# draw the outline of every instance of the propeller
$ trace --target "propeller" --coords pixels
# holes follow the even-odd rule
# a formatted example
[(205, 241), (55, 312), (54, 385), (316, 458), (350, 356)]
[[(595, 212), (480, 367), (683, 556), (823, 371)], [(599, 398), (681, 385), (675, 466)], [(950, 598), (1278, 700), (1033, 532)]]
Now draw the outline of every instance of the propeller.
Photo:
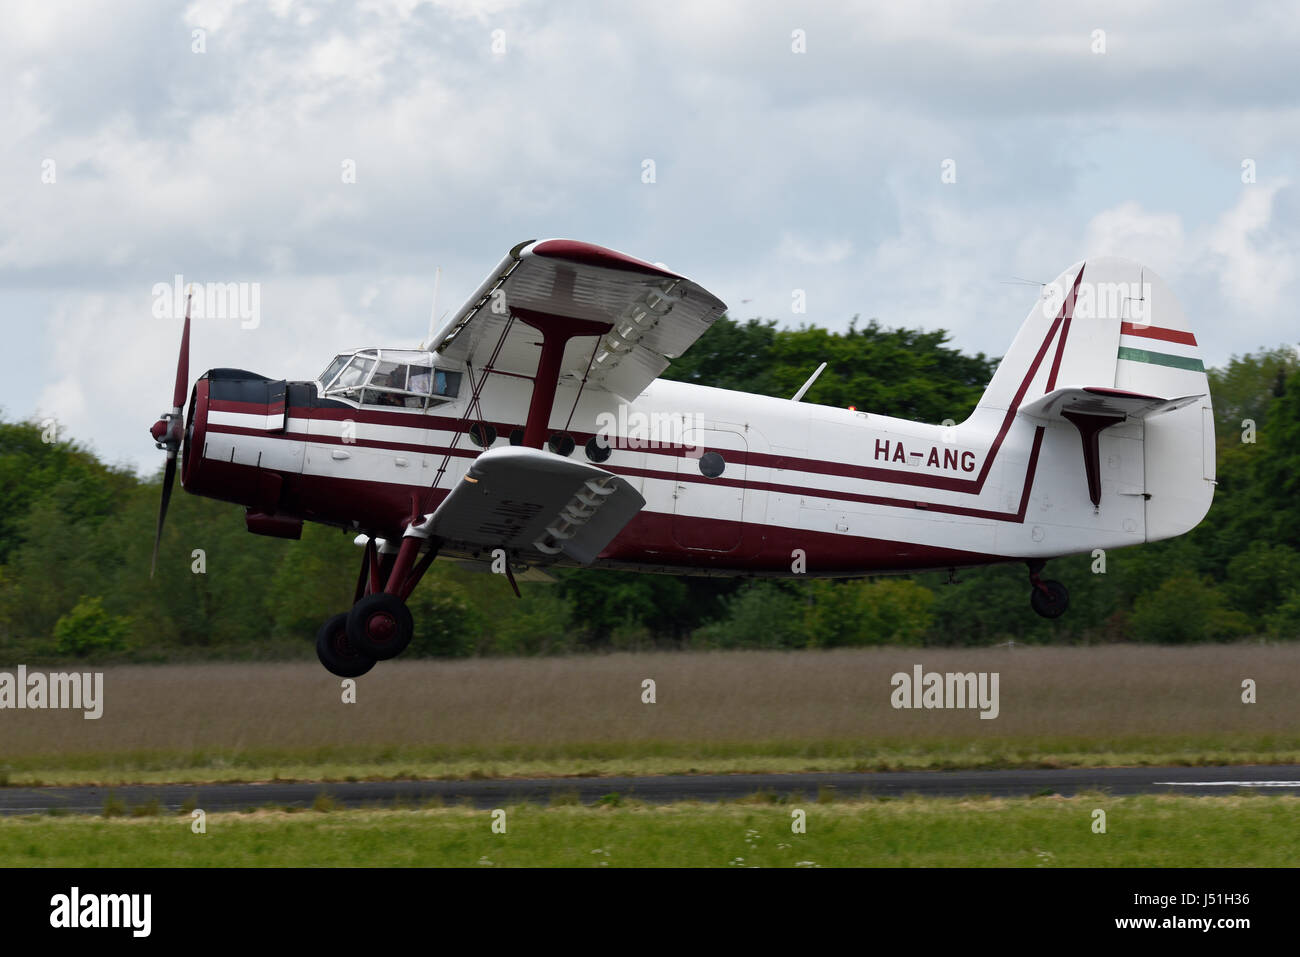
[(173, 403), (170, 411), (162, 413), (150, 430), (157, 448), (167, 451), (161, 498), (152, 556), (150, 578), (154, 577), (164, 521), (168, 508), (177, 468), (177, 460), (184, 434), (184, 408), (188, 383), (189, 350), (191, 322), (190, 309), (191, 293), (187, 292), (184, 324), (173, 395)]

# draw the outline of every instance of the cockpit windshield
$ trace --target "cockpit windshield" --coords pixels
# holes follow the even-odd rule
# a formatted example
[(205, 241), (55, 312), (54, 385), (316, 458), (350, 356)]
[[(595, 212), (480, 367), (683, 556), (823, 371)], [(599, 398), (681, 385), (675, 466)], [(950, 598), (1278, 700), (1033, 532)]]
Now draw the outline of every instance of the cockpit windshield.
[(450, 402), (458, 395), (462, 373), (436, 367), (434, 354), (420, 351), (365, 349), (350, 355), (340, 355), (333, 360), (320, 379), (323, 395), (352, 400), (367, 405), (420, 409)]
[(338, 373), (348, 362), (351, 357), (350, 355), (340, 355), (333, 360), (319, 379), (323, 388), (328, 388)]

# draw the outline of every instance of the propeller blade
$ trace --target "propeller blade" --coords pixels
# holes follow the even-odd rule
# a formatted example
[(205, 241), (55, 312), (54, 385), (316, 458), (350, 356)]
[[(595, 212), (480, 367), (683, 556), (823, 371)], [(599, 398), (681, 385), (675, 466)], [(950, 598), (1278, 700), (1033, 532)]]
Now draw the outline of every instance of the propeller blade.
[(183, 441), (184, 413), (188, 383), (189, 350), (190, 342), (192, 293), (187, 292), (184, 324), (175, 380), (171, 413), (165, 413), (150, 431), (160, 448), (166, 448), (167, 456), (151, 563), (150, 578), (154, 577), (165, 518), (168, 508), (177, 470), (177, 461)]
[(162, 488), (162, 493), (152, 556), (150, 578), (154, 577), (164, 521), (168, 508), (176, 472), (176, 458), (175, 454), (168, 454)]
[(191, 322), (190, 309), (191, 293), (187, 293), (184, 327), (178, 362), (173, 398), (173, 409), (183, 409), (188, 391), (188, 371)]

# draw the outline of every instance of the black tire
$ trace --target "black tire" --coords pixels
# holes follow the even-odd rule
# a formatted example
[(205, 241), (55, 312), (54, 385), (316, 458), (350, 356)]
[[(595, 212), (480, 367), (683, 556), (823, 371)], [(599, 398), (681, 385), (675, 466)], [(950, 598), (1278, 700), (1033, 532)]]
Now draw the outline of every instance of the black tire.
[(1069, 601), (1068, 590), (1061, 582), (1051, 580), (1040, 583), (1047, 589), (1046, 593), (1036, 586), (1031, 588), (1031, 605), (1036, 613), (1045, 618), (1052, 619), (1060, 617), (1068, 607)]
[(369, 671), (375, 665), (375, 659), (356, 650), (347, 635), (346, 629), (348, 613), (344, 612), (333, 616), (326, 621), (317, 632), (316, 649), (319, 660), (326, 669), (337, 676), (348, 678), (358, 677)]
[(387, 660), (401, 653), (410, 642), (414, 631), (412, 615), (404, 602), (393, 595), (381, 592), (366, 596), (356, 603), (347, 616), (347, 636), (353, 647), (363, 654), (378, 660)]

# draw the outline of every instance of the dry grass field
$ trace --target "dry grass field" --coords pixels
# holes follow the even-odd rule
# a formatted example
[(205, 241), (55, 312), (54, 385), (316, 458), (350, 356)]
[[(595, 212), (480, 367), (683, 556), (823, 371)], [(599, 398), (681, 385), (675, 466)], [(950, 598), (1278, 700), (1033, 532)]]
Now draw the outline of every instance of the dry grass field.
[[(121, 783), (136, 781), (405, 776), (638, 773), (746, 770), (774, 771), (1075, 764), (1276, 762), (1300, 760), (1300, 645), (943, 649), (903, 648), (794, 652), (641, 653), (583, 657), (389, 662), (358, 680), (356, 704), (341, 702), (340, 682), (312, 663), (112, 667), (105, 671), (103, 718), (85, 721), (80, 712), (0, 710), (0, 783)], [(889, 676), (919, 663), (928, 671), (988, 671), (1000, 674), (1000, 716), (982, 721), (975, 710), (894, 710)], [(1258, 684), (1258, 704), (1242, 704), (1240, 686), (1247, 677)], [(642, 704), (642, 681), (655, 680), (657, 702)]]

